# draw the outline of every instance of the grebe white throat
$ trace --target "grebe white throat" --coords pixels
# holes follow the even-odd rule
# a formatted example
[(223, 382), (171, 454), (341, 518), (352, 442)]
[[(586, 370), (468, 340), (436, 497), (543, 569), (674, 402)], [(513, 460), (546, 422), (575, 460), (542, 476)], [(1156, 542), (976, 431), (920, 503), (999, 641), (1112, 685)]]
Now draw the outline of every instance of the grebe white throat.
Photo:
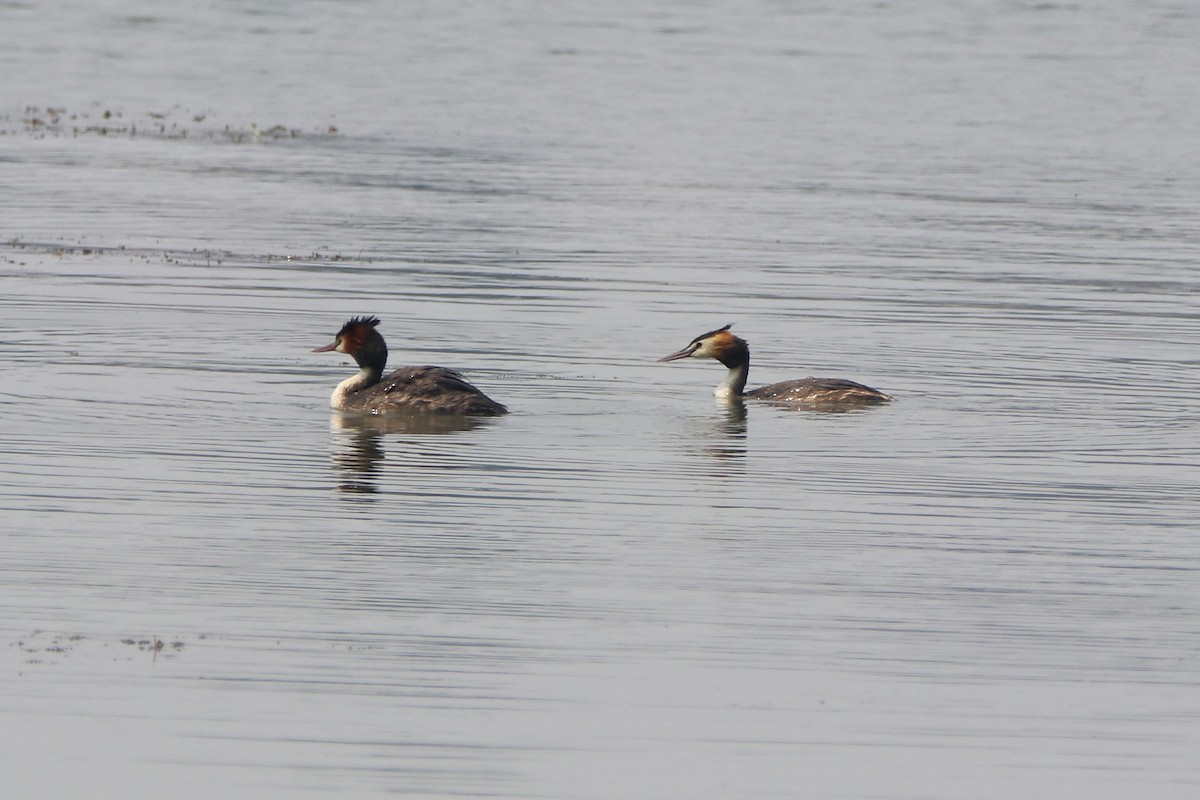
[(741, 397), (748, 378), (748, 363), (729, 367), (724, 381), (716, 387), (714, 394), (718, 399), (727, 400)]
[(377, 372), (369, 367), (362, 367), (358, 373), (340, 382), (335, 388), (330, 397), (330, 407), (334, 409), (343, 409), (347, 407), (347, 397), (351, 394), (371, 385), (377, 381)]

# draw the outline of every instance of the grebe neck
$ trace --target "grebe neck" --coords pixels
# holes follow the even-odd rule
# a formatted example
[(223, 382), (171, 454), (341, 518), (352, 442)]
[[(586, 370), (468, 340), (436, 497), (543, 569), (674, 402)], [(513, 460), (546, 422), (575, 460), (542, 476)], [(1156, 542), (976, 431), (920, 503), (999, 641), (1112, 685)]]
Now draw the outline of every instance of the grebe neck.
[(730, 399), (742, 396), (748, 379), (750, 355), (748, 346), (744, 340), (734, 337), (734, 344), (717, 355), (717, 359), (728, 368), (727, 376), (715, 391), (716, 397), (723, 399)]
[(355, 393), (362, 391), (378, 383), (382, 376), (382, 370), (372, 365), (363, 366), (358, 373), (351, 377), (346, 379), (337, 385), (330, 398), (330, 407), (336, 409), (345, 409), (349, 404), (349, 397)]

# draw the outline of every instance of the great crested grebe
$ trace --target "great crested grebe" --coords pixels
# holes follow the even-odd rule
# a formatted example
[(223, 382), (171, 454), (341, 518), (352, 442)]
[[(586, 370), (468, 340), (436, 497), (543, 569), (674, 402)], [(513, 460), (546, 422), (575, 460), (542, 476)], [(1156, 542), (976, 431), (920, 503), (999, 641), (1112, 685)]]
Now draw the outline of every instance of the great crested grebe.
[(659, 359), (660, 363), (688, 358), (711, 358), (719, 361), (729, 369), (726, 378), (716, 389), (715, 394), (720, 399), (751, 399), (828, 409), (845, 408), (877, 404), (892, 401), (891, 396), (856, 382), (835, 378), (807, 378), (776, 383), (745, 391), (750, 359), (747, 342), (731, 333), (729, 324), (722, 328), (702, 334), (694, 339), (682, 350)]
[(505, 406), (491, 399), (454, 370), (433, 366), (411, 366), (402, 368), (384, 377), (383, 373), (388, 353), (384, 339), (376, 329), (381, 320), (373, 316), (351, 318), (337, 334), (333, 343), (317, 348), (313, 352), (339, 352), (352, 356), (360, 367), (358, 374), (341, 382), (331, 394), (330, 405), (334, 409), (367, 411), (373, 414), (427, 412), (464, 415), (500, 415), (508, 412)]

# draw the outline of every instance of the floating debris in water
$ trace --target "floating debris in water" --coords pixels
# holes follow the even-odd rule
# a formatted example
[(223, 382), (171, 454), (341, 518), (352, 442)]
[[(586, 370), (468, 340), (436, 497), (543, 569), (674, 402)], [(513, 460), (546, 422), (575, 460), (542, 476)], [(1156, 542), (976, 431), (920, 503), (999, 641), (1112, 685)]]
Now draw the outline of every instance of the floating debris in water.
[[(9, 645), (25, 655), (25, 663), (30, 665), (51, 664), (57, 663), (80, 648), (89, 645), (103, 649), (110, 647), (110, 642), (92, 639), (79, 634), (53, 634), (39, 629)], [(128, 647), (136, 647), (138, 651), (151, 654), (151, 660), (156, 661), (161, 654), (165, 658), (173, 658), (187, 647), (186, 642), (180, 639), (167, 641), (157, 636), (147, 638), (121, 638), (115, 643)], [(133, 660), (127, 657), (113, 656), (113, 660)], [(199, 639), (207, 638), (202, 634)]]
[(31, 135), (35, 137), (122, 136), (173, 139), (225, 140), (236, 144), (293, 139), (327, 138), (339, 135), (338, 129), (331, 125), (320, 130), (306, 131), (279, 124), (261, 128), (255, 121), (245, 125), (227, 123), (219, 127), (201, 125), (215, 114), (209, 111), (195, 112), (177, 107), (164, 112), (148, 111), (138, 115), (107, 108), (81, 112), (70, 112), (65, 108), (49, 106), (43, 107), (28, 105), (17, 121), (6, 115), (0, 115), (0, 135)]

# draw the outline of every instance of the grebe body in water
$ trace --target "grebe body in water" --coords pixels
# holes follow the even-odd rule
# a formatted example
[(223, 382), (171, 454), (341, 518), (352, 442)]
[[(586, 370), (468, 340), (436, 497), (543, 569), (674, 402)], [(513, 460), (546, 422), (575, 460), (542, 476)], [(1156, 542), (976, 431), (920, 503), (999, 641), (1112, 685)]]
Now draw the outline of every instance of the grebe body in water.
[(454, 370), (433, 366), (411, 366), (383, 375), (388, 353), (384, 339), (375, 327), (381, 322), (376, 316), (354, 317), (339, 330), (333, 343), (312, 352), (338, 352), (352, 356), (360, 367), (358, 374), (341, 382), (332, 393), (329, 403), (333, 409), (360, 410), (374, 414), (397, 413), (433, 413), (494, 416), (507, 413), (506, 407), (490, 398)]
[(726, 378), (716, 389), (715, 394), (720, 399), (749, 399), (824, 409), (843, 409), (889, 402), (894, 398), (884, 393), (853, 381), (836, 378), (817, 378), (811, 377), (772, 384), (746, 391), (750, 357), (747, 342), (731, 333), (731, 324), (697, 337), (681, 350), (658, 360), (664, 362), (692, 358), (706, 358), (718, 360), (729, 369)]

